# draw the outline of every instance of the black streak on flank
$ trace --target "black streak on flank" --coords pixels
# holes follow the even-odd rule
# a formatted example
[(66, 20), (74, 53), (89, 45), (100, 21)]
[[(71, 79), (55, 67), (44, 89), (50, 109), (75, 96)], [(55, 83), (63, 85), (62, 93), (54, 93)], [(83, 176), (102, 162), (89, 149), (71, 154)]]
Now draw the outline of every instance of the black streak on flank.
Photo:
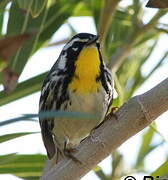
[(101, 75), (100, 75), (96, 77), (96, 82), (99, 82), (101, 79)]
[(103, 60), (101, 54), (100, 49), (98, 49), (100, 61), (101, 61), (100, 64), (100, 76), (97, 77), (96, 80), (97, 81), (101, 80), (102, 85), (108, 95), (109, 93), (109, 89), (107, 83), (107, 73), (108, 73), (103, 63)]

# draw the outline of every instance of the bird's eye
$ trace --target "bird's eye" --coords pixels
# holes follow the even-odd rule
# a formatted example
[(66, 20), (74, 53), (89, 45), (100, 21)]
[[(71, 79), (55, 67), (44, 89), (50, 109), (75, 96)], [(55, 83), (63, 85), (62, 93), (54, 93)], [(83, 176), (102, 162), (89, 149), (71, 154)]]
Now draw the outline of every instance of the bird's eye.
[(75, 42), (71, 48), (73, 51), (77, 51), (81, 49), (83, 49), (81, 48), (85, 45), (83, 44), (85, 43), (81, 42), (77, 41), (79, 42)]

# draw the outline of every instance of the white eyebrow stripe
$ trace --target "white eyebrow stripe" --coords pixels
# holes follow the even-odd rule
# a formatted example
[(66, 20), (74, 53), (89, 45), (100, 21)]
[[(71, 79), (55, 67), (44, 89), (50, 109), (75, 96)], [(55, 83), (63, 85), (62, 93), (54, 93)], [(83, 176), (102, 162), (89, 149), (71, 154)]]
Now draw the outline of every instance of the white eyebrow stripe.
[(78, 42), (84, 42), (88, 41), (88, 39), (84, 39), (76, 38), (72, 40), (70, 42), (64, 46), (63, 50), (65, 50), (65, 51), (74, 44), (74, 42), (80, 41)]
[(66, 50), (73, 45), (73, 43), (80, 40), (79, 38), (76, 38), (72, 40), (68, 43), (67, 43), (63, 49), (64, 50)]

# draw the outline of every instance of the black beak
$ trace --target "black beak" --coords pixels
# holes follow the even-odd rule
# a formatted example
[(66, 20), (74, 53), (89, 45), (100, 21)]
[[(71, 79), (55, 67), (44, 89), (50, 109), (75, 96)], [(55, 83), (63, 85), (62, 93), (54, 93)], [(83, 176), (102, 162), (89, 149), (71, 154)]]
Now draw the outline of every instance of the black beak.
[(93, 38), (86, 43), (86, 46), (96, 43), (96, 42), (99, 38), (100, 37), (95, 35)]

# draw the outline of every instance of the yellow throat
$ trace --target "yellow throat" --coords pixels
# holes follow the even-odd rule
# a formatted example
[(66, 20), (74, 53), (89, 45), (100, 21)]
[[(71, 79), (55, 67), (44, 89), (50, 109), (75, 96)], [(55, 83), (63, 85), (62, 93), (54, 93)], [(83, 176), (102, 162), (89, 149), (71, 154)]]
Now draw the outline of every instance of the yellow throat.
[(83, 94), (93, 93), (96, 92), (100, 85), (100, 83), (98, 82), (96, 82), (96, 78), (100, 73), (100, 61), (98, 49), (93, 45), (87, 47), (85, 47), (80, 53), (75, 63), (75, 67), (76, 67), (75, 71), (74, 76), (70, 84), (69, 83), (69, 88), (71, 91), (75, 91), (76, 93)]

